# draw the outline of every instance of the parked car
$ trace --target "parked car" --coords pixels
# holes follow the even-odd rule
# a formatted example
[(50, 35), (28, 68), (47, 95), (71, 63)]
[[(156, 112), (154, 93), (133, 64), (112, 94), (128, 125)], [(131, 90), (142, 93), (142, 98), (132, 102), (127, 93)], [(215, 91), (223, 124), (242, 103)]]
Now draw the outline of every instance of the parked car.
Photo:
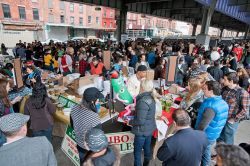
[(100, 42), (104, 42), (103, 43), (105, 42), (104, 39), (98, 38), (95, 36), (89, 36), (88, 35), (87, 40), (96, 40)]

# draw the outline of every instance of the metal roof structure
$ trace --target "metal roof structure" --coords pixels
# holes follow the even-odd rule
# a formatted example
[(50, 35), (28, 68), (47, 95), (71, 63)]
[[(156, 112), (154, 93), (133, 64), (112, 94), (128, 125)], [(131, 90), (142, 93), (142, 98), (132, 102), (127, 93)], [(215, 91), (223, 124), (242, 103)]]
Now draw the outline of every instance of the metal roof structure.
[[(125, 9), (130, 12), (134, 12), (138, 13), (151, 15), (160, 17), (182, 21), (188, 22), (194, 24), (201, 24), (203, 13), (203, 9), (209, 7), (212, 0), (63, 0), (68, 1), (104, 6), (114, 8), (121, 10)], [(210, 26), (216, 27), (222, 29), (234, 30), (243, 32), (246, 31), (247, 25), (250, 25), (250, 0), (217, 0), (215, 10), (211, 22)]]

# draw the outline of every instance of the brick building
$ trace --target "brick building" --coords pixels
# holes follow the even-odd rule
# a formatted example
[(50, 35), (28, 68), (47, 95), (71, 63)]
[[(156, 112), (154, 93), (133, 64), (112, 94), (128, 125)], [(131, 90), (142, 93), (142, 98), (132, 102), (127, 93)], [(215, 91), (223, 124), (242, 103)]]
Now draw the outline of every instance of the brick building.
[(4, 43), (8, 46), (12, 47), (20, 40), (24, 40), (28, 42), (30, 42), (34, 40), (35, 39), (39, 39), (39, 36), (42, 36), (43, 19), (44, 18), (40, 16), (39, 7), (40, 9), (39, 3), (36, 2), (39, 0), (24, 0), (20, 1), (14, 0), (0, 0), (0, 43)]
[[(63, 1), (59, 0), (0, 0), (0, 42), (5, 44), (9, 47), (13, 47), (15, 43), (21, 40), (28, 42), (35, 40), (39, 40), (43, 41), (47, 39), (57, 39), (64, 41), (72, 37), (78, 36), (82, 36), (86, 37), (93, 36), (101, 38), (108, 32), (114, 32), (116, 28), (115, 21), (114, 13), (115, 13), (113, 9), (76, 3)], [(107, 12), (106, 16), (103, 21), (104, 12), (103, 8)], [(108, 26), (103, 26), (105, 21)]]
[(168, 35), (173, 32), (171, 31), (176, 29), (176, 21), (167, 19), (160, 18), (152, 16), (142, 14), (130, 13), (130, 11), (127, 15), (127, 31), (129, 36), (132, 37), (143, 37), (162, 36), (160, 37), (168, 36)]
[(113, 36), (116, 29), (115, 11), (115, 10), (110, 8), (104, 7), (102, 9), (102, 28), (104, 28), (103, 34), (106, 38), (109, 37)]

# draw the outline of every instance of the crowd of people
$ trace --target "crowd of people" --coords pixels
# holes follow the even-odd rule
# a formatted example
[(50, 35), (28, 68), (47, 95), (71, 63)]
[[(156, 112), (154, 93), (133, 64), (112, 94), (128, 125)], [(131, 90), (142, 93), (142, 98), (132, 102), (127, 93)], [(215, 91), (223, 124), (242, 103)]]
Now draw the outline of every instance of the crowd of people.
[[(43, 45), (38, 41), (27, 43), (20, 41), (12, 50), (15, 58), (20, 58), (22, 62), (22, 69), (24, 84), (32, 90), (32, 94), (26, 102), (24, 108), (24, 113), (19, 113), (19, 108), (15, 105), (21, 101), (23, 97), (18, 96), (11, 100), (9, 94), (13, 87), (13, 63), (7, 63), (0, 71), (1, 75), (0, 82), (0, 165), (51, 166), (57, 165), (52, 145), (52, 134), (54, 122), (53, 118), (56, 108), (48, 96), (46, 87), (41, 77), (41, 69), (50, 71), (64, 76), (74, 73), (80, 73), (81, 77), (88, 75), (99, 75), (105, 80), (110, 80), (110, 70), (105, 68), (103, 50), (111, 50), (111, 70), (117, 70), (124, 78), (128, 91), (136, 100), (134, 118), (124, 121), (134, 135), (134, 166), (148, 166), (152, 158), (152, 137), (156, 127), (156, 103), (162, 95), (155, 87), (153, 81), (146, 79), (147, 71), (154, 70), (154, 80), (165, 79), (168, 71), (169, 56), (178, 56), (178, 61), (175, 69), (169, 69), (175, 72), (175, 84), (186, 88), (185, 93), (181, 94), (183, 98), (180, 104), (180, 108), (173, 112), (172, 117), (175, 130), (173, 136), (167, 136), (157, 153), (157, 157), (164, 166), (210, 166), (215, 159), (218, 166), (246, 166), (250, 165), (249, 143), (244, 143), (239, 146), (235, 145), (234, 137), (241, 122), (249, 119), (250, 101), (250, 77), (250, 43), (246, 41), (228, 46), (221, 44), (208, 50), (191, 42), (181, 41), (146, 42), (138, 41), (128, 41), (116, 44), (108, 42), (104, 44), (94, 40), (85, 41), (78, 40), (65, 43), (56, 43), (52, 41), (47, 45)], [(107, 138), (102, 130), (102, 124), (98, 112), (100, 101), (106, 97), (96, 88), (89, 88), (84, 91), (81, 103), (73, 108), (70, 117), (70, 124), (75, 131), (77, 147), (81, 165), (110, 166), (120, 165), (120, 155), (115, 146), (109, 144)], [(7, 53), (7, 48), (2, 44), (2, 53)], [(128, 75), (125, 71), (130, 71), (133, 75)], [(140, 159), (144, 151), (144, 160)]]

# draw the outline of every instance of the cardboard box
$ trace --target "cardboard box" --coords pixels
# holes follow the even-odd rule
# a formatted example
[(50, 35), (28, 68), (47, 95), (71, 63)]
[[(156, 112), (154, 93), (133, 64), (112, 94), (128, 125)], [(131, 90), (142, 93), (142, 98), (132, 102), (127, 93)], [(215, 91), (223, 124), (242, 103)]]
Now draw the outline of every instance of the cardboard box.
[(107, 70), (110, 70), (111, 66), (110, 67), (111, 63), (111, 52), (109, 51), (103, 51), (103, 61), (104, 65)]
[(65, 86), (65, 87), (69, 84), (67, 83), (68, 81), (67, 82), (68, 78), (67, 76), (62, 76), (64, 77), (61, 77), (58, 81), (59, 86)]
[(49, 71), (46, 71), (44, 70), (41, 75), (42, 80), (44, 80), (48, 79), (49, 75)]
[(148, 70), (147, 72), (146, 79), (150, 80), (154, 80), (154, 70)]
[(24, 86), (23, 81), (22, 75), (21, 70), (22, 72), (21, 67), (21, 59), (19, 58), (15, 59), (14, 60), (14, 83), (17, 88), (20, 88)]
[(81, 77), (77, 79), (74, 80), (72, 84), (70, 84), (70, 88), (72, 89), (77, 93), (79, 88), (83, 86), (89, 85), (90, 84), (94, 84), (94, 81), (97, 76), (98, 78), (98, 75), (91, 75), (89, 76)]

